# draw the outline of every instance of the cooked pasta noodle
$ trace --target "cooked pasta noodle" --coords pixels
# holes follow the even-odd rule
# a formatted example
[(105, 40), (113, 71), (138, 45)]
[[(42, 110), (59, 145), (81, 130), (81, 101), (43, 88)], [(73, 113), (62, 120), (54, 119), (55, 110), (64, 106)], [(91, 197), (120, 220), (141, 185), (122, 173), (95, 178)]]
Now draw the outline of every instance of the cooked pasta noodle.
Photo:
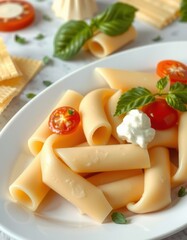
[(98, 145), (107, 144), (110, 138), (112, 129), (110, 123), (109, 123), (105, 112), (104, 109), (105, 104), (108, 99), (115, 91), (111, 89), (97, 89), (90, 92), (85, 96), (81, 102), (80, 107), (80, 112), (82, 119), (83, 128), (87, 141), (89, 145)]
[[(48, 118), (50, 117), (47, 117), (36, 130), (30, 138), (29, 137), (28, 144), (29, 148), (31, 153), (36, 156), (40, 151), (41, 150), (44, 143), (48, 136), (50, 136), (52, 133), (50, 129), (48, 127)], [(70, 106), (76, 109), (77, 110), (79, 109), (79, 105), (82, 99), (83, 98), (81, 94), (72, 90), (69, 90), (65, 92), (62, 97), (54, 108), (53, 110), (61, 106)]]

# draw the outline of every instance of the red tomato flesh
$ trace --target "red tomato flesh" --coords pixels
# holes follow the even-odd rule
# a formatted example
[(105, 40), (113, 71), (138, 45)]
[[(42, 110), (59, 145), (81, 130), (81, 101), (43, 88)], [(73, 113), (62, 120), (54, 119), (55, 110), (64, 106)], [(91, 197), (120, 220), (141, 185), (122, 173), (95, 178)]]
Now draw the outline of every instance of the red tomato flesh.
[(178, 121), (178, 112), (167, 104), (167, 102), (163, 99), (159, 99), (154, 102), (144, 106), (142, 109), (143, 112), (147, 114), (150, 119), (151, 123), (151, 127), (157, 130), (164, 130), (172, 127), (176, 125)]
[(35, 17), (35, 11), (33, 6), (32, 5), (32, 4), (22, 0), (3, 0), (1, 1), (0, 2), (0, 31), (4, 31), (6, 32), (19, 30), (26, 27), (32, 23), (34, 21)]
[(186, 84), (187, 84), (187, 65), (184, 64), (178, 61), (172, 60), (163, 60), (158, 63), (156, 68), (156, 72), (161, 78), (166, 76), (168, 75), (170, 79), (171, 83), (172, 84), (176, 82), (180, 82)]
[(64, 106), (54, 110), (50, 115), (48, 124), (50, 129), (53, 133), (62, 134), (67, 134), (71, 133), (76, 130), (77, 127), (80, 121), (80, 116), (78, 112), (73, 108), (68, 106)]

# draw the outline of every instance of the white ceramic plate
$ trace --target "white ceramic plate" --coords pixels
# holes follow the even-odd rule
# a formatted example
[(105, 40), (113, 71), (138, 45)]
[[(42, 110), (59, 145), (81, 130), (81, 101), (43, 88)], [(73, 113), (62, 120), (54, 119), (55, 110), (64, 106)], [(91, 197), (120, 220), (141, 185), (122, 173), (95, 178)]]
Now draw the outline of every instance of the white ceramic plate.
[(23, 163), (28, 161), (30, 157), (27, 146), (27, 140), (58, 100), (66, 89), (74, 89), (84, 94), (88, 91), (98, 87), (102, 87), (107, 86), (103, 79), (98, 79), (94, 72), (95, 67), (110, 67), (127, 69), (132, 70), (154, 70), (157, 62), (163, 59), (175, 59), (187, 63), (187, 57), (184, 50), (187, 49), (187, 42), (171, 42), (147, 46), (129, 50), (98, 61), (83, 68), (63, 78), (40, 94), (19, 111), (7, 125), (0, 134), (0, 159), (1, 163), (0, 172), (0, 222), (3, 231), (14, 237), (21, 239), (41, 240), (58, 239), (96, 240), (105, 239), (112, 240), (116, 238), (119, 239), (133, 240), (160, 239), (182, 229), (187, 226), (187, 197), (178, 199), (174, 198), (172, 205), (160, 212), (142, 215), (134, 215), (129, 217), (130, 223), (126, 225), (118, 225), (111, 222), (100, 225), (85, 216), (81, 216), (75, 208), (57, 195), (52, 194), (48, 197), (53, 201), (46, 200), (44, 205), (34, 214), (26, 210), (12, 202), (9, 195), (8, 188), (14, 171), (14, 176), (20, 172), (23, 167)]

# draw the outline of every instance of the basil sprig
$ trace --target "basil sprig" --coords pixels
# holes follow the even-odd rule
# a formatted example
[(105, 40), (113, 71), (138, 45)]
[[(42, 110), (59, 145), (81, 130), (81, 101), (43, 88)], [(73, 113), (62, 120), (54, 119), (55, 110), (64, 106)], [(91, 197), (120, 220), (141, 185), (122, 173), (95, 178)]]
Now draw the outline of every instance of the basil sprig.
[(181, 3), (179, 14), (179, 18), (181, 22), (187, 22), (187, 0), (182, 0)]
[(85, 43), (93, 36), (95, 32), (99, 31), (104, 33), (110, 36), (115, 36), (123, 33), (127, 31), (131, 25), (135, 17), (135, 13), (137, 9), (132, 6), (119, 2), (110, 5), (105, 11), (94, 18), (91, 19), (90, 24), (82, 20), (77, 21), (75, 20), (71, 20), (61, 26), (57, 32), (55, 36), (54, 43), (54, 56), (59, 58), (63, 60), (68, 60), (75, 56), (80, 50)]
[(165, 99), (168, 105), (177, 110), (182, 111), (182, 112), (187, 111), (187, 85), (179, 82), (177, 82), (171, 85), (169, 90), (167, 93), (163, 91), (167, 85), (169, 81), (169, 76), (162, 78), (158, 81), (156, 86), (158, 90), (158, 92), (153, 94), (152, 92), (147, 89), (143, 87), (139, 87), (133, 88), (121, 95), (117, 104), (116, 110), (114, 116), (120, 116), (118, 115), (124, 114), (133, 109), (134, 109), (138, 108), (155, 101), (157, 96), (161, 97), (165, 97)]

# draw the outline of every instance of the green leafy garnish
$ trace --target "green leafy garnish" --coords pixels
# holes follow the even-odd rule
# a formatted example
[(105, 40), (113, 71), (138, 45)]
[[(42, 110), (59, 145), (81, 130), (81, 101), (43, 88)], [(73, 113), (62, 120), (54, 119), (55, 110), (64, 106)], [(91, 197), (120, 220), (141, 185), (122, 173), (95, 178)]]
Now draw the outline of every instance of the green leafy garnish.
[(56, 35), (55, 40), (55, 57), (57, 57), (63, 60), (67, 60), (76, 55), (80, 50), (87, 40), (93, 36), (93, 34), (89, 26), (86, 22), (80, 20), (80, 21), (71, 20), (63, 25), (59, 30)]
[(45, 38), (45, 36), (41, 33), (40, 33), (34, 38), (37, 40), (41, 40)]
[(179, 14), (179, 20), (182, 22), (187, 22), (187, 0), (182, 0), (181, 2)]
[(179, 190), (178, 193), (178, 197), (184, 197), (187, 193), (186, 189), (184, 189), (186, 188), (182, 186)]
[(133, 22), (136, 10), (133, 6), (126, 4), (124, 4), (119, 2), (108, 7), (104, 12), (92, 19), (91, 23), (91, 27), (96, 30), (98, 29), (102, 32), (106, 34), (106, 35), (113, 36), (119, 35), (127, 31)]
[(154, 42), (157, 42), (162, 40), (162, 37), (159, 35), (152, 39)]
[(132, 6), (122, 3), (118, 2), (113, 4), (107, 8), (104, 12), (94, 18), (92, 18), (89, 25), (86, 21), (79, 20), (81, 21), (72, 20), (62, 25), (59, 30), (58, 30), (54, 40), (54, 56), (59, 58), (63, 60), (67, 60), (73, 57), (80, 51), (82, 47), (95, 33), (99, 31), (111, 36), (115, 36), (123, 33), (127, 31), (131, 25), (135, 17), (135, 13), (137, 9)]
[(37, 95), (34, 93), (27, 93), (26, 96), (28, 99), (31, 99), (35, 97)]
[(127, 224), (128, 222), (126, 218), (123, 213), (117, 212), (113, 212), (115, 213), (112, 213), (111, 217), (113, 222), (114, 222), (118, 224)]
[(183, 112), (187, 110), (187, 85), (179, 82), (177, 82), (170, 86), (170, 88), (168, 92), (167, 93), (163, 91), (167, 85), (169, 81), (169, 76), (162, 78), (158, 81), (156, 86), (158, 90), (158, 92), (154, 94), (147, 89), (143, 87), (139, 87), (133, 88), (121, 95), (117, 104), (116, 111), (114, 115), (115, 116), (116, 116), (127, 113), (130, 110), (138, 108), (155, 101), (157, 96), (161, 97), (165, 97), (167, 104), (173, 108)]
[(48, 21), (52, 21), (52, 18), (49, 16), (45, 14), (43, 16), (43, 20)]
[(18, 35), (15, 35), (15, 41), (18, 43), (23, 45), (28, 43), (28, 40), (25, 38)]
[(44, 56), (43, 59), (44, 66), (45, 65), (52, 63), (52, 58), (49, 57), (49, 56)]
[(48, 80), (44, 80), (43, 83), (44, 85), (48, 87), (49, 86), (53, 83), (52, 82)]

